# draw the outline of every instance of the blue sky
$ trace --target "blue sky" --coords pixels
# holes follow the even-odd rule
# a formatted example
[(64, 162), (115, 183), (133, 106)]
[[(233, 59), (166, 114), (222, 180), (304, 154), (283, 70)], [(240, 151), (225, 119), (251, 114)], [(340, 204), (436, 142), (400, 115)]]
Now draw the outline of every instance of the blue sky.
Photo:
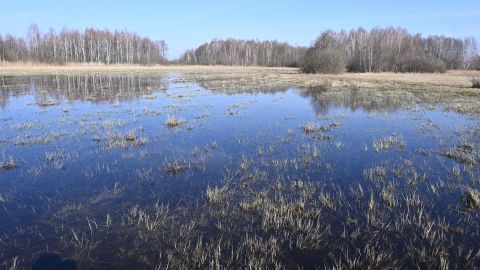
[(108, 0), (59, 1), (49, 0), (38, 1), (32, 0), (0, 0), (0, 34), (25, 35), (28, 27), (31, 23), (37, 23), (42, 31), (46, 31), (51, 27), (58, 31), (65, 27), (79, 29), (89, 27), (115, 29), (126, 29), (156, 39), (165, 39), (169, 45), (169, 58), (176, 58), (186, 49), (195, 47), (214, 38), (276, 39), (280, 41), (287, 41), (292, 44), (308, 46), (322, 31), (329, 28), (336, 30), (356, 28), (362, 26), (368, 29), (377, 26), (400, 26), (424, 35), (441, 34), (458, 37), (474, 36), (480, 42), (480, 0), (434, 1), (323, 1), (291, 0), (199, 1), (150, 1), (138, 0), (134, 1)]

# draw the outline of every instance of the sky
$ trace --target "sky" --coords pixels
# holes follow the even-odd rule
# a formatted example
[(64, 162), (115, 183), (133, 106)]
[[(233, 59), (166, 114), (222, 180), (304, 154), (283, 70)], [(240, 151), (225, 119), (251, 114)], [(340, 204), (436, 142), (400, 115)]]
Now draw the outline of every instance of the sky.
[(220, 39), (233, 38), (286, 41), (293, 45), (309, 46), (320, 33), (326, 29), (341, 30), (362, 27), (366, 28), (391, 26), (407, 28), (410, 32), (425, 35), (445, 35), (462, 38), (474, 36), (480, 42), (480, 0), (468, 0), (446, 1), (442, 0), (362, 1), (256, 0), (235, 1), (221, 0), (189, 0), (153, 1), (137, 0), (133, 1), (111, 0), (62, 0), (0, 0), (0, 34), (10, 33), (19, 36), (25, 36), (29, 25), (36, 23), (42, 31), (46, 32), (50, 27), (59, 32), (63, 27), (82, 30), (87, 27), (115, 30), (129, 30), (156, 40), (164, 39), (169, 46), (168, 58), (172, 59), (180, 56), (186, 49), (190, 49), (216, 38)]

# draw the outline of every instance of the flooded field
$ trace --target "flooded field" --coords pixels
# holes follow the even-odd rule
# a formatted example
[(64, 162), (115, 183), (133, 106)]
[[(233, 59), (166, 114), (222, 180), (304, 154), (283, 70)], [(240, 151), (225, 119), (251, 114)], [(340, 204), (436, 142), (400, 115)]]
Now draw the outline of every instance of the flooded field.
[(473, 98), (438, 100), (435, 94), (410, 92), (382, 95), (353, 86), (334, 93), (328, 84), (312, 87), (251, 86), (246, 79), (235, 85), (175, 72), (162, 72), (158, 75), (89, 75), (0, 76), (0, 264), (5, 269), (28, 269), (40, 255), (54, 253), (67, 264), (75, 262), (81, 269), (246, 269), (418, 269), (468, 269), (480, 267), (480, 121)]

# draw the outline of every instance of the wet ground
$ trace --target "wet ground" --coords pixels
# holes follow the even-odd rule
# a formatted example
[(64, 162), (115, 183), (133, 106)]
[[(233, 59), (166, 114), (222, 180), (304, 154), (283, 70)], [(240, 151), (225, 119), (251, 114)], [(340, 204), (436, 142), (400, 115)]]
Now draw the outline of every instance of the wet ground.
[(188, 268), (320, 268), (335, 269), (376, 267), (383, 268), (465, 268), (480, 267), (480, 231), (478, 211), (480, 206), (479, 149), (480, 128), (478, 116), (446, 111), (441, 105), (398, 102), (394, 99), (363, 96), (358, 88), (339, 96), (328, 95), (328, 89), (266, 89), (262, 91), (226, 91), (205, 89), (198, 83), (177, 73), (167, 73), (157, 76), (111, 76), (90, 74), (72, 76), (2, 77), (0, 103), (0, 261), (6, 269), (28, 268), (39, 255), (52, 252), (77, 262), (81, 269), (131, 267), (143, 269)]

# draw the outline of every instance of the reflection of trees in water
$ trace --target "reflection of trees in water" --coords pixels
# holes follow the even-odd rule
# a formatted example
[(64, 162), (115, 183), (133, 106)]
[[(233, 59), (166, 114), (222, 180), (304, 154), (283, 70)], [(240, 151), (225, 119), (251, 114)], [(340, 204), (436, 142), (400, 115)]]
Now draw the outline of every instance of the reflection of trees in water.
[(111, 102), (117, 100), (129, 100), (134, 99), (140, 96), (163, 88), (162, 86), (163, 76), (112, 76), (91, 74), (85, 75), (63, 75), (49, 76), (29, 77), (25, 76), (5, 77), (1, 77), (0, 82), (0, 104), (3, 108), (7, 105), (9, 96), (19, 95), (32, 93), (39, 102), (44, 100), (57, 101), (62, 99), (66, 99), (70, 101), (82, 100), (89, 100), (93, 102)]
[(399, 98), (386, 95), (376, 95), (375, 91), (371, 92), (362, 92), (362, 90), (353, 89), (349, 90), (339, 90), (338, 93), (333, 93), (321, 88), (311, 88), (300, 91), (300, 95), (310, 98), (312, 105), (318, 116), (327, 114), (330, 109), (339, 107), (343, 108), (347, 108), (352, 111), (356, 111), (360, 109), (369, 112), (388, 112), (395, 111), (402, 107), (406, 101)]
[[(299, 93), (302, 97), (309, 98), (314, 109), (319, 116), (327, 114), (330, 109), (341, 107), (356, 111), (360, 109), (369, 112), (388, 112), (395, 111), (407, 104), (412, 104), (413, 101), (407, 98), (403, 98), (396, 95), (381, 94), (377, 91), (365, 91), (356, 89), (330, 90), (324, 86), (318, 86), (305, 89), (299, 89)], [(223, 89), (217, 85), (214, 85), (212, 93), (219, 92), (223, 94), (248, 94), (257, 93), (268, 94), (283, 93), (293, 88), (287, 86), (283, 87), (273, 87), (257, 86), (253, 85), (252, 88), (241, 88), (237, 89), (230, 87)], [(206, 89), (213, 88), (209, 82), (201, 81), (197, 81), (198, 85)]]
[[(376, 91), (364, 91), (356, 89), (344, 90), (329, 90), (323, 86), (322, 86), (305, 89), (298, 89), (301, 96), (310, 99), (313, 108), (319, 116), (327, 114), (330, 109), (341, 107), (342, 108), (348, 108), (353, 111), (359, 110), (360, 109), (369, 112), (375, 112), (373, 111), (383, 112), (396, 111), (407, 103), (412, 104), (411, 100), (399, 98), (398, 96), (391, 96), (383, 94), (380, 94)], [(238, 94), (250, 94), (255, 93), (270, 94), (283, 93), (291, 89), (291, 87), (271, 88), (265, 87), (261, 88), (260, 87), (253, 89), (225, 89), (227, 90), (217, 89), (213, 90), (212, 93), (219, 92), (223, 94), (229, 94), (233, 95)], [(201, 81), (197, 84), (205, 89), (209, 89), (210, 84)]]
[(5, 89), (0, 89), (0, 108), (4, 109), (7, 106), (9, 97), (11, 92)]
[[(163, 88), (162, 83), (164, 79), (162, 75), (154, 76), (134, 76), (85, 74), (83, 75), (64, 75), (31, 77), (27, 76), (0, 76), (0, 107), (5, 108), (8, 104), (9, 97), (32, 93), (39, 103), (47, 101), (58, 101), (65, 99), (69, 101), (86, 100), (93, 102), (107, 102), (131, 100)], [(407, 105), (412, 105), (415, 101), (410, 97), (399, 95), (391, 95), (375, 91), (366, 91), (354, 89), (348, 90), (328, 90), (324, 86), (302, 89), (299, 92), (301, 96), (309, 98), (314, 109), (318, 115), (326, 115), (330, 109), (341, 107), (355, 111), (360, 109), (368, 112), (375, 111), (383, 112), (396, 110)], [(291, 87), (275, 87), (257, 86), (259, 89), (249, 89), (242, 87), (235, 89), (215, 89), (212, 93), (232, 94), (251, 93), (273, 94), (287, 91)], [(210, 88), (209, 82), (197, 81), (198, 85), (206, 89)]]
[(10, 96), (18, 95), (23, 94), (27, 92), (29, 87), (28, 85), (25, 85), (25, 83), (19, 80), (16, 77), (0, 76), (0, 106), (3, 110), (8, 104), (8, 103)]

